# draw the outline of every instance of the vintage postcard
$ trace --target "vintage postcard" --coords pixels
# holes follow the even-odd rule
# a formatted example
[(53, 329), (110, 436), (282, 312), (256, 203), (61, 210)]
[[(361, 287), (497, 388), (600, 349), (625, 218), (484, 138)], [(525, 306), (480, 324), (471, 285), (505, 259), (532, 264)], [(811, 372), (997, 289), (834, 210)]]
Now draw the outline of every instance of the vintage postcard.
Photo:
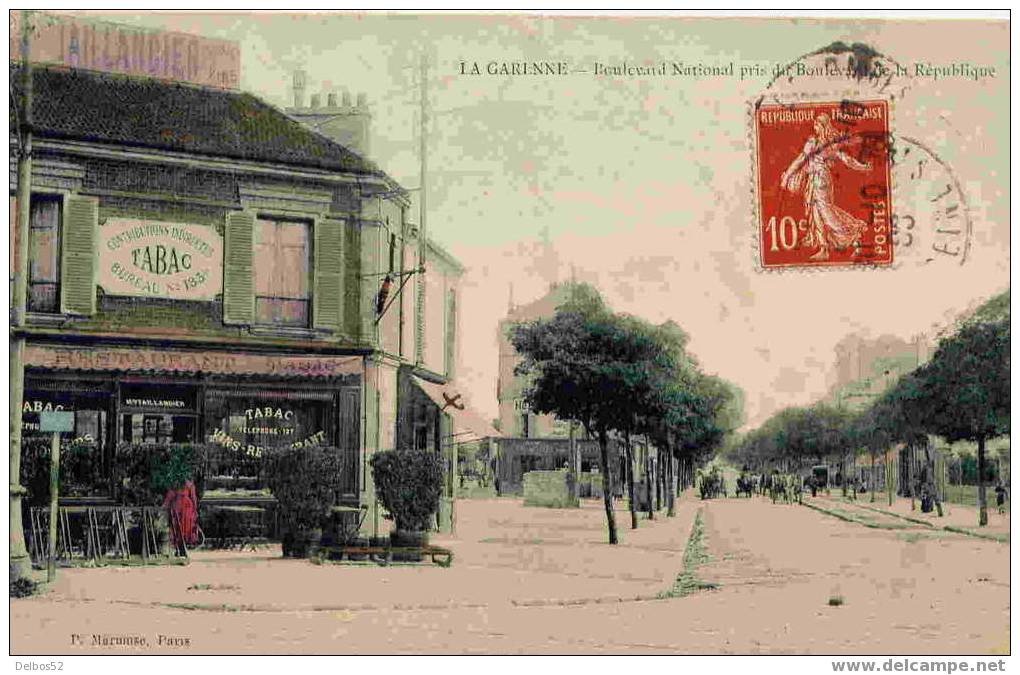
[(59, 670), (87, 655), (126, 669), (124, 656), (395, 655), (816, 655), (828, 660), (753, 661), (767, 670), (1002, 671), (1010, 651), (1010, 25), (1008, 13), (766, 16), (626, 12), (14, 11), (10, 16), (10, 651), (19, 670)]

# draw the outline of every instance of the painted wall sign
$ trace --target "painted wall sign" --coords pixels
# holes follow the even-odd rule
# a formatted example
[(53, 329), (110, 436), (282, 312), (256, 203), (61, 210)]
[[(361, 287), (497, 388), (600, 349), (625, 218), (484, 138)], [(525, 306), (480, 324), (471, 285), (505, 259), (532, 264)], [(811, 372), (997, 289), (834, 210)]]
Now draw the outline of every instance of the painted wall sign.
[(140, 349), (51, 347), (29, 344), (26, 348), (26, 364), (30, 366), (59, 369), (94, 370), (157, 370), (169, 372), (192, 373), (199, 372), (234, 375), (263, 375), (317, 377), (334, 377), (360, 373), (362, 369), (362, 358), (357, 356), (281, 356), (216, 352), (193, 352), (177, 350), (144, 350)]
[[(193, 34), (155, 30), (83, 18), (36, 12), (32, 24), (31, 57), (35, 62), (60, 64), (71, 67), (169, 79), (222, 88), (238, 89), (240, 74), (240, 50), (237, 42), (201, 37)], [(20, 12), (10, 12), (10, 59), (20, 59)]]
[(213, 228), (199, 225), (117, 218), (109, 218), (100, 229), (99, 254), (100, 261), (98, 282), (107, 294), (192, 300), (211, 300), (222, 291), (223, 263), (222, 239)]

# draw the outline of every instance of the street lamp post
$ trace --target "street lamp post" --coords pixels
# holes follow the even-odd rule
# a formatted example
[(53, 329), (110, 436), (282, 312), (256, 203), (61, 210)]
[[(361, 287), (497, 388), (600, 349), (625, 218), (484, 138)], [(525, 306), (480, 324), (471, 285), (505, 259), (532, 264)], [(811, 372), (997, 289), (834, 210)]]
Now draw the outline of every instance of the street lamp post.
[(22, 514), (22, 496), (27, 492), (20, 484), (20, 478), (25, 339), (23, 332), (27, 301), (28, 246), (31, 193), (32, 149), (31, 118), (32, 92), (32, 71), (30, 59), (30, 12), (25, 10), (21, 17), (22, 94), (18, 112), (19, 139), (17, 185), (16, 267), (14, 277), (14, 294), (11, 320), (10, 379), (9, 516), (9, 575), (11, 579), (25, 578), (30, 574), (31, 564), (25, 543)]

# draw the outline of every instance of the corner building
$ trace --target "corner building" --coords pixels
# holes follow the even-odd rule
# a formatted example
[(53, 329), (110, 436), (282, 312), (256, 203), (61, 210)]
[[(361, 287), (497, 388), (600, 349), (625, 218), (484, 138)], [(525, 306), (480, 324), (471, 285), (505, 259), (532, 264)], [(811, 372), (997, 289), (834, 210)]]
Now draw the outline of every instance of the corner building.
[[(39, 412), (50, 408), (75, 411), (75, 430), (69, 442), (85, 446), (85, 470), (63, 480), (60, 504), (115, 504), (118, 448), (126, 444), (205, 444), (210, 450), (204, 477), (203, 510), (242, 505), (270, 520), (274, 501), (265, 486), (260, 460), (265, 450), (289, 443), (336, 447), (344, 456), (344, 503), (369, 508), (362, 532), (385, 534), (367, 462), (373, 452), (396, 447), (398, 407), (398, 373), (450, 387), (456, 353), (456, 297), (462, 266), (432, 242), (425, 243), (426, 273), (400, 274), (417, 268), (422, 247), (407, 217), (408, 194), (369, 160), (314, 132), (248, 93), (131, 76), (37, 65), (33, 72), (33, 155), (23, 442), (39, 439)], [(442, 453), (449, 414), (438, 409), (416, 422), (434, 429), (416, 434), (423, 446)], [(16, 225), (16, 128), (12, 117), (10, 198), (12, 252)], [(393, 275), (389, 309), (379, 318), (375, 308), (385, 275)], [(17, 97), (20, 73), (13, 65), (10, 76)]]

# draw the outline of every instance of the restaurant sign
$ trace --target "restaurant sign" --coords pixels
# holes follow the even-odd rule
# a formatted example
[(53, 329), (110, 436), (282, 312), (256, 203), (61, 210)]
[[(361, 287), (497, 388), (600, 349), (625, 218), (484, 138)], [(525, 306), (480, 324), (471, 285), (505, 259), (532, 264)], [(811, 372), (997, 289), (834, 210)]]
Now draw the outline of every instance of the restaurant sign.
[(100, 261), (98, 283), (108, 295), (121, 295), (142, 297), (206, 301), (213, 300), (222, 290), (223, 241), (214, 228), (199, 225), (119, 218), (109, 218), (100, 229), (99, 255)]
[(335, 377), (359, 373), (361, 369), (361, 358), (356, 356), (312, 356), (249, 354), (202, 351), (125, 349), (121, 348), (82, 348), (27, 345), (25, 361), (28, 366), (58, 369), (93, 370), (152, 370), (173, 373), (192, 373), (199, 372), (228, 375), (256, 375), (310, 377)]

